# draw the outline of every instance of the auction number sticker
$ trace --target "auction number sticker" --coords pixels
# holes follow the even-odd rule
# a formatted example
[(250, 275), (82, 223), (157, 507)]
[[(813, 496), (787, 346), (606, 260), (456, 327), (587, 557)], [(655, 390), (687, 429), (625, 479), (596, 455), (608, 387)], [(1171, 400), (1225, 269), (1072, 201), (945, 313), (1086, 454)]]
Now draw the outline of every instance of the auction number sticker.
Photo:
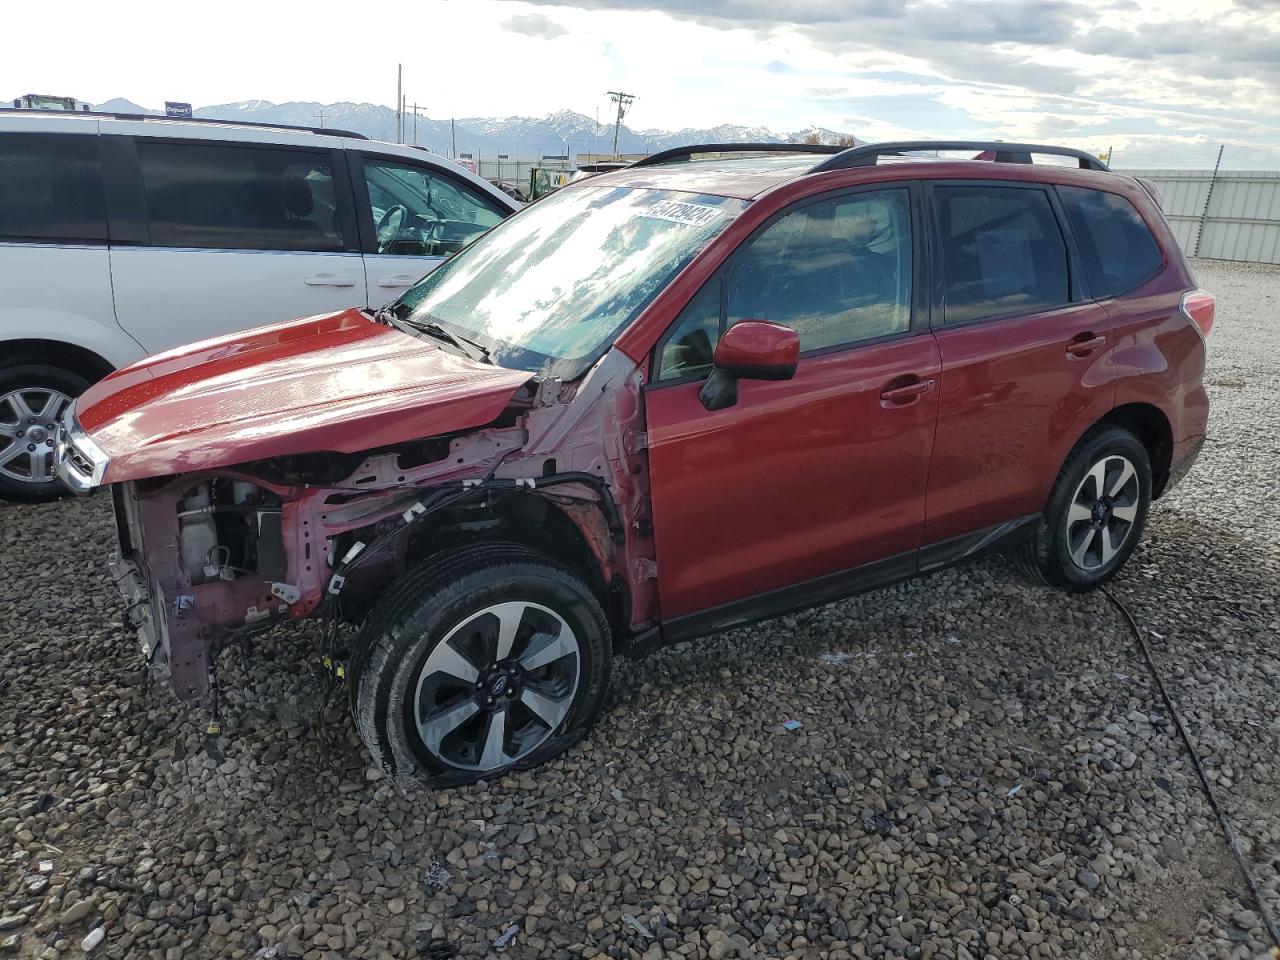
[(641, 215), (647, 217), (696, 226), (702, 226), (711, 222), (720, 215), (720, 209), (715, 206), (686, 201), (666, 200), (646, 209)]

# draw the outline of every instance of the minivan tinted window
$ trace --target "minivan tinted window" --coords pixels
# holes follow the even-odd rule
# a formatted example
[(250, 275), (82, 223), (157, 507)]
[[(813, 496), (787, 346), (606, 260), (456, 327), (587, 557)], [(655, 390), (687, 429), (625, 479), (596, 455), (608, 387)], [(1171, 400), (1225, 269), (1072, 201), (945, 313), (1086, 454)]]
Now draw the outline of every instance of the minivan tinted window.
[(184, 142), (174, 143), (139, 138), (137, 144), (152, 244), (158, 246), (305, 251), (338, 251), (344, 249), (333, 172), (328, 152)]
[(1079, 248), (1091, 295), (1101, 298), (1115, 296), (1132, 289), (1155, 274), (1164, 261), (1156, 241), (1140, 214), (1125, 197), (1088, 188), (1059, 187), (1058, 192)]
[(107, 226), (98, 139), (94, 134), (7, 133), (0, 136), (0, 239), (54, 242), (104, 242), (107, 238)]
[(951, 324), (1004, 315), (1032, 313), (1069, 302), (1068, 251), (1048, 194), (1040, 189), (978, 185), (935, 187), (934, 194), (941, 240), (945, 292), (944, 323)]

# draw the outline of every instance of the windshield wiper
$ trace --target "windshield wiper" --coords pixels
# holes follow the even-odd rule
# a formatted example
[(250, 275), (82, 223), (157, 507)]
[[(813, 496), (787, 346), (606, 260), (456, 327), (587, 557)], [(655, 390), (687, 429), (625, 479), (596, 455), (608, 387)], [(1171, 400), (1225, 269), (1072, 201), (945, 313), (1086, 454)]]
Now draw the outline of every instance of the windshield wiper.
[(470, 359), (484, 363), (493, 364), (489, 349), (474, 341), (452, 332), (435, 320), (421, 321), (405, 319), (399, 322), (411, 328), (422, 332), (434, 338), (452, 345)]
[(395, 327), (405, 328), (425, 334), (452, 346), (468, 358), (493, 365), (489, 349), (474, 341), (447, 330), (438, 320), (419, 321), (400, 317), (396, 307), (396, 302), (390, 302), (379, 308), (373, 314), (373, 320)]

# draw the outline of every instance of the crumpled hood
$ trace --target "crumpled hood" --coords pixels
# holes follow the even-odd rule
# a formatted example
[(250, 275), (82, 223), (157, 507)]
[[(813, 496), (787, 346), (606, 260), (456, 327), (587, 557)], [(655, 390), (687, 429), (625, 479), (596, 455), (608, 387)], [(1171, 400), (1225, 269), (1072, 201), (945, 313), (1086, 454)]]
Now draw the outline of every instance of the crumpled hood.
[(76, 403), (79, 425), (111, 460), (103, 482), (108, 483), (215, 468), (268, 457), (322, 451), (350, 453), (484, 425), (497, 417), (530, 373), (470, 361), (439, 347), (434, 341), (412, 337), (353, 310), (290, 321), (200, 342), (146, 358), (92, 386)]

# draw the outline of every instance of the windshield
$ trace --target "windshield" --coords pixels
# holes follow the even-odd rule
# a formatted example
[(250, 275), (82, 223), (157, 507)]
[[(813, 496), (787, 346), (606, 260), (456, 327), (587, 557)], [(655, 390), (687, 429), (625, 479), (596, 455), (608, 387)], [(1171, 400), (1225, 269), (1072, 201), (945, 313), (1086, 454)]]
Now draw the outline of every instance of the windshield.
[(497, 364), (572, 379), (581, 374), (606, 350), (616, 336), (688, 262), (745, 209), (746, 201), (715, 196), (635, 188), (581, 186), (561, 190), (509, 219), (412, 287), (395, 306), (396, 316), (415, 324), (435, 323), (485, 346)]

